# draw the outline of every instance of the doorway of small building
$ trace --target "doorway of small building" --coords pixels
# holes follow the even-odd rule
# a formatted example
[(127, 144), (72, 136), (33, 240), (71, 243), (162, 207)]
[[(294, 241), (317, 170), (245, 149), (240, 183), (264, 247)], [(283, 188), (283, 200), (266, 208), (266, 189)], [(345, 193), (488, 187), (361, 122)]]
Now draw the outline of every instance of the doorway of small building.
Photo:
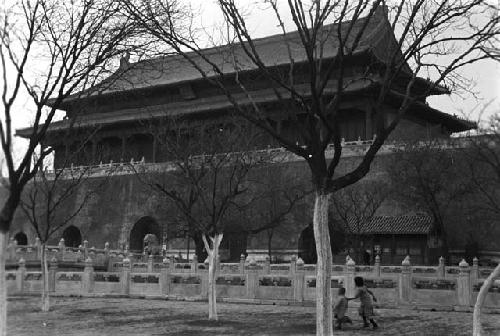
[(76, 227), (72, 225), (72, 226), (67, 227), (63, 232), (62, 238), (64, 239), (65, 245), (66, 247), (70, 247), (74, 248), (79, 247), (82, 243), (82, 238), (80, 230)]
[(27, 245), (28, 243), (27, 235), (26, 234), (22, 232), (18, 232), (14, 237), (14, 238), (17, 242), (17, 245)]
[(145, 244), (144, 239), (147, 235), (152, 235), (156, 236), (156, 241), (161, 242), (161, 231), (160, 227), (156, 221), (151, 217), (147, 216), (141, 218), (135, 223), (130, 232), (129, 241), (129, 248), (132, 252), (139, 253), (143, 253)]
[[(307, 264), (315, 264), (317, 261), (317, 255), (313, 227), (312, 223), (308, 226), (301, 232), (298, 243), (298, 256)], [(330, 241), (332, 253), (334, 255), (340, 252), (344, 248), (345, 242), (345, 234), (340, 228), (339, 224), (332, 220), (329, 224)]]
[(229, 232), (225, 233), (220, 247), (221, 251), (221, 257), (222, 261), (231, 262), (235, 262), (239, 261), (242, 254), (246, 254), (247, 244), (247, 234), (240, 232)]

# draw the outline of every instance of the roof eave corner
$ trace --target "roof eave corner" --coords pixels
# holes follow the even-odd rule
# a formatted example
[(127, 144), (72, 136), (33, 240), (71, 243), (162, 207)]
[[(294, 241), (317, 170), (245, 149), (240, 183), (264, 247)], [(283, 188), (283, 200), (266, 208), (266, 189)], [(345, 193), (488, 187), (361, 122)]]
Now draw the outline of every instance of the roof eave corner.
[(29, 139), (31, 137), (33, 128), (31, 127), (24, 127), (26, 128), (17, 129), (15, 133), (15, 136), (20, 137), (25, 139)]

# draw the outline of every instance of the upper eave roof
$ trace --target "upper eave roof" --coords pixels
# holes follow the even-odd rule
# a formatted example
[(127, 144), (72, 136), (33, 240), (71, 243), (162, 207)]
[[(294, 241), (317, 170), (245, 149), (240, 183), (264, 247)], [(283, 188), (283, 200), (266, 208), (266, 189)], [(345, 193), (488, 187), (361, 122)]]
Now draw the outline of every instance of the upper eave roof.
[[(131, 64), (128, 69), (118, 71), (95, 86), (66, 98), (62, 108), (67, 109), (67, 103), (75, 100), (127, 91), (144, 89), (199, 80), (203, 78), (199, 71), (185, 58), (177, 53), (163, 57), (145, 60)], [(383, 63), (388, 61), (394, 50), (398, 47), (391, 26), (383, 10), (379, 10), (370, 18), (361, 18), (356, 21), (346, 45), (352, 45), (353, 39), (366, 23), (367, 25), (354, 55), (366, 54), (371, 56)], [(297, 31), (293, 31), (286, 34), (279, 34), (253, 40), (258, 54), (265, 66), (272, 67), (290, 64), (289, 49), (295, 65), (307, 61), (307, 56)], [(201, 53), (220, 68), (224, 74), (231, 74), (236, 72), (234, 64), (236, 60), (240, 72), (256, 70), (257, 66), (248, 58), (240, 44), (235, 44), (203, 49)], [(324, 26), (321, 32), (321, 41), (325, 41), (322, 52), (324, 59), (333, 58), (338, 52), (337, 27), (336, 23)], [(207, 63), (195, 52), (190, 52), (186, 55), (195, 62), (208, 77), (217, 76), (212, 67)], [(441, 94), (447, 92), (441, 87), (437, 87), (431, 94)], [(345, 22), (342, 27), (345, 36), (350, 22)], [(405, 72), (411, 74), (411, 68), (405, 63), (403, 68)]]

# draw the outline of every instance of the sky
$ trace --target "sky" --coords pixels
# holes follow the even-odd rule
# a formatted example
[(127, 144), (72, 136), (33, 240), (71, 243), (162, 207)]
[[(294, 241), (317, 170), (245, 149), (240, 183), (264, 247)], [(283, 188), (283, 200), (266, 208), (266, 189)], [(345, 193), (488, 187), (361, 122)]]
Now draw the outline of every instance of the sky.
[[(474, 83), (475, 95), (467, 92), (455, 92), (450, 95), (430, 97), (428, 101), (431, 106), (450, 114), (455, 114), (476, 121), (480, 116), (484, 118), (500, 111), (500, 63), (492, 61), (484, 61), (464, 68), (462, 74)], [(262, 5), (256, 6), (254, 1), (242, 1), (247, 17), (247, 24), (253, 36), (258, 37), (280, 33), (273, 14)], [(220, 29), (222, 17), (218, 8), (213, 0), (189, 0), (194, 11), (201, 14), (197, 23), (203, 25), (208, 31)], [(13, 116), (13, 127), (16, 129), (29, 126), (32, 119), (30, 112), (30, 101), (26, 95), (22, 95), (16, 104), (17, 113)], [(288, 30), (293, 30), (293, 24), (287, 11), (281, 11)], [(22, 151), (23, 141), (18, 138), (15, 147)], [(58, 117), (62, 118), (64, 114), (60, 113)], [(282, 5), (285, 0), (278, 0)], [(118, 68), (118, 60), (115, 67)]]

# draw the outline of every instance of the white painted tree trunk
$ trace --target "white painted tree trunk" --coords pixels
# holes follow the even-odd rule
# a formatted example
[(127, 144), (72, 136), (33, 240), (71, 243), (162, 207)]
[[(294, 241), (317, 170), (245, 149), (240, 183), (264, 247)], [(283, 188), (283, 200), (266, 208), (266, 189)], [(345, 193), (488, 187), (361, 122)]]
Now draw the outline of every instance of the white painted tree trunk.
[(313, 221), (314, 236), (315, 238), (317, 255), (316, 286), (316, 336), (329, 336), (333, 334), (332, 315), (331, 280), (331, 273), (332, 257), (329, 232), (328, 221), (329, 195), (317, 192), (315, 197), (315, 201)]
[(7, 245), (8, 233), (6, 232), (0, 231), (0, 336), (7, 336), (7, 298), (6, 285), (5, 262), (7, 250)]
[(45, 312), (49, 311), (50, 307), (49, 287), (48, 274), (48, 265), (47, 260), (46, 245), (44, 244), (43, 243), (42, 248), (41, 268), (42, 270), (42, 288), (41, 305), (41, 309), (44, 313)]
[(203, 241), (208, 254), (209, 267), (208, 276), (208, 296), (209, 316), (209, 320), (218, 320), (218, 317), (216, 303), (216, 283), (217, 269), (216, 265), (217, 261), (217, 257), (219, 254), (219, 247), (223, 237), (223, 234), (217, 233), (214, 238), (209, 237), (212, 243), (212, 247), (211, 248), (204, 234), (203, 236)]
[(478, 294), (474, 308), (473, 317), (473, 336), (482, 336), (483, 334), (482, 326), (481, 321), (481, 310), (489, 290), (494, 282), (495, 278), (500, 277), (500, 265), (499, 263), (493, 271), (483, 283)]

